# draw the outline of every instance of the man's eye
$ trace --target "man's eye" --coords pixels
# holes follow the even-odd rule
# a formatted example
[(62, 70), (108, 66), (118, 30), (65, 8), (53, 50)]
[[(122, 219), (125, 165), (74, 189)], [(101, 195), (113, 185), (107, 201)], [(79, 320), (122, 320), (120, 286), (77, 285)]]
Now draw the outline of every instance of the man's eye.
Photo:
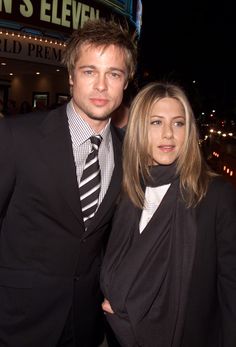
[(112, 78), (119, 78), (120, 76), (120, 74), (116, 72), (111, 72), (110, 74)]
[(84, 70), (84, 74), (87, 75), (92, 75), (93, 74), (93, 70)]

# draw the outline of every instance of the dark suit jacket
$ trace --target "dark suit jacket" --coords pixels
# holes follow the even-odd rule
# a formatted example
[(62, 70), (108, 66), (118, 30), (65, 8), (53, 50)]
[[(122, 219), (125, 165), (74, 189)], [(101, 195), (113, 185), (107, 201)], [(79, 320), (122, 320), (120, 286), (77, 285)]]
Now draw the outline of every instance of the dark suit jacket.
[(100, 325), (102, 316), (100, 307), (102, 298), (99, 287), (99, 276), (104, 240), (107, 236), (110, 221), (120, 189), (121, 175), (121, 145), (122, 135), (111, 125), (111, 129), (114, 152), (115, 166), (109, 188), (88, 230), (84, 230), (71, 141), (66, 114), (66, 105), (48, 113), (36, 113), (21, 117), (0, 121), (0, 218), (1, 223), (0, 242), (0, 345), (15, 347), (51, 347), (55, 346), (62, 332), (69, 311), (72, 306), (76, 321), (75, 332), (80, 346), (94, 346), (102, 333)]

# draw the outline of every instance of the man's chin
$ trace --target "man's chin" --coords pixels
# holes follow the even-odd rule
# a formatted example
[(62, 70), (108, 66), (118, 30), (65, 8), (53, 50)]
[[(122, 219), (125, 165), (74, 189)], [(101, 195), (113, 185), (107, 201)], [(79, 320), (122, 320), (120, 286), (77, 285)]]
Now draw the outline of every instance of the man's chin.
[(94, 120), (101, 121), (106, 121), (110, 118), (110, 114), (102, 115), (89, 114), (88, 117)]

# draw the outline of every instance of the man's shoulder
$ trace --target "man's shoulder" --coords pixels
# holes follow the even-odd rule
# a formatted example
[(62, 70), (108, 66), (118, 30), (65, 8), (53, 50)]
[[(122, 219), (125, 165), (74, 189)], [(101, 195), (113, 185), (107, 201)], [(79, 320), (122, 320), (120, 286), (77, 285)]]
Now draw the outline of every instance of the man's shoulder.
[(25, 114), (20, 114), (16, 115), (13, 117), (5, 117), (1, 122), (2, 124), (2, 121), (6, 123), (6, 125), (10, 127), (11, 128), (19, 128), (17, 129), (23, 128), (27, 129), (28, 128), (40, 126), (44, 121), (46, 119), (51, 116), (53, 117), (55, 116), (56, 117), (62, 115), (66, 113), (66, 109), (65, 105), (64, 105), (52, 110), (38, 111), (32, 112)]
[(116, 136), (120, 142), (123, 142), (125, 133), (125, 130), (123, 128), (119, 128), (115, 126), (113, 126), (115, 125), (111, 123), (110, 129), (111, 129), (112, 136)]
[(43, 112), (32, 112), (24, 114), (18, 114), (14, 116), (8, 117), (4, 117), (3, 123), (11, 127), (19, 127), (23, 125), (31, 125), (29, 124), (40, 122), (46, 116), (47, 112), (45, 111)]

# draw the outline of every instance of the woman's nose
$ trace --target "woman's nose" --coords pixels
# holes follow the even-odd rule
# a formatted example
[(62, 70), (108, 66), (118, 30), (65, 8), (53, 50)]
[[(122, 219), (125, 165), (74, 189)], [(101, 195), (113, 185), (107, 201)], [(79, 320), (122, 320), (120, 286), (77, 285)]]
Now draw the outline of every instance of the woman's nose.
[(166, 138), (172, 138), (173, 136), (173, 130), (171, 124), (165, 124), (163, 127), (163, 137)]

